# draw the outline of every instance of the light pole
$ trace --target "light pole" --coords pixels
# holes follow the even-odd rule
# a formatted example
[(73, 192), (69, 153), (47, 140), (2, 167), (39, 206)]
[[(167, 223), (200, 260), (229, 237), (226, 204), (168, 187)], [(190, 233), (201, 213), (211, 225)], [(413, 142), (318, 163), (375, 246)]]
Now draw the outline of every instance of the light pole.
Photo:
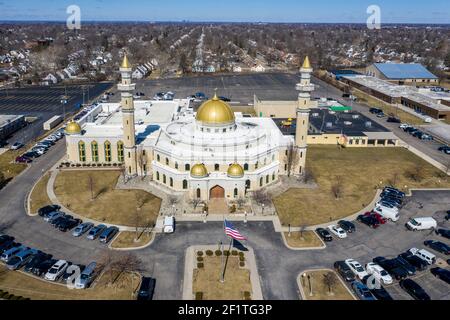
[(63, 110), (63, 120), (64, 122), (66, 118), (66, 114), (65, 107), (68, 102), (69, 97), (66, 95), (65, 95), (61, 97), (61, 102)]
[(262, 207), (262, 215), (264, 215), (264, 209), (265, 205), (263, 202)]
[(288, 237), (292, 236), (291, 235), (291, 224), (288, 224)]

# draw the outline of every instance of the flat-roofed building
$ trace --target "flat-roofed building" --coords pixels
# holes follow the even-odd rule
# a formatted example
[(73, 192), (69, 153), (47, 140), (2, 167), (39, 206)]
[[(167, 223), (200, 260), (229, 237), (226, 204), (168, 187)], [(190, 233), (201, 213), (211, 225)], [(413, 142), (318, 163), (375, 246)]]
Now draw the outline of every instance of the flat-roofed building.
[(421, 64), (413, 63), (408, 64), (406, 63), (375, 63), (366, 68), (366, 74), (377, 78), (401, 85), (405, 84), (414, 85), (422, 85), (436, 84), (439, 82), (439, 78), (433, 74), (422, 65)]

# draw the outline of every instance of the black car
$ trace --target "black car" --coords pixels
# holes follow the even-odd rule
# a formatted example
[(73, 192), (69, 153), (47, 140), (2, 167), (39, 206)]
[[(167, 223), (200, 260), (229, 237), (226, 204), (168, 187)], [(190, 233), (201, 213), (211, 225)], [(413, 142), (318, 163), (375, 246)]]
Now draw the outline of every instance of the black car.
[(438, 151), (440, 151), (446, 154), (450, 154), (450, 146), (442, 146), (438, 148)]
[(40, 157), (40, 153), (39, 155), (38, 153), (33, 151), (30, 151), (25, 153), (21, 156), (23, 157), (33, 159), (31, 158), (36, 158)]
[(18, 243), (17, 243), (12, 240), (8, 240), (1, 244), (0, 247), (0, 254), (4, 254), (3, 253), (11, 248), (20, 246), (22, 244)]
[(348, 233), (352, 233), (352, 232), (356, 231), (355, 225), (352, 222), (344, 220), (340, 220), (338, 223), (338, 226), (342, 228), (342, 229)]
[(68, 219), (59, 224), (59, 230), (63, 232), (67, 232), (67, 231), (72, 229), (79, 225), (79, 224), (83, 222), (79, 219)]
[(379, 221), (374, 217), (370, 215), (359, 215), (356, 220), (370, 227), (375, 229), (376, 228), (380, 225)]
[(39, 216), (44, 217), (51, 212), (56, 211), (58, 211), (61, 207), (58, 205), (49, 205), (44, 207), (43, 207), (38, 210), (38, 212)]
[(401, 123), (401, 120), (398, 118), (390, 116), (389, 118), (388, 116), (387, 122), (396, 123)]
[(415, 267), (410, 264), (407, 260), (402, 258), (403, 257), (396, 257), (398, 258), (393, 258), (394, 262), (396, 262), (400, 265), (407, 271), (408, 275), (415, 275), (416, 271)]
[(400, 254), (398, 257), (406, 260), (407, 261), (419, 271), (423, 271), (427, 269), (428, 267), (429, 266), (427, 262), (417, 256), (410, 253), (410, 252), (407, 252)]
[(373, 259), (373, 262), (376, 263), (386, 270), (393, 277), (397, 280), (403, 279), (407, 278), (408, 274), (408, 272), (396, 261), (392, 259), (387, 259), (383, 257), (377, 257)]
[(38, 264), (32, 269), (32, 273), (37, 276), (41, 277), (47, 273), (48, 271), (57, 261), (56, 259), (47, 259)]
[(378, 114), (383, 113), (383, 110), (376, 108), (371, 108), (370, 107), (369, 112), (373, 114)]
[(13, 241), (15, 238), (8, 235), (1, 235), (0, 238), (0, 245), (1, 245), (6, 242), (9, 241)]
[(384, 186), (383, 192), (388, 193), (395, 194), (403, 198), (404, 196), (405, 198), (405, 193), (401, 191), (396, 188), (390, 186), (386, 186), (385, 188)]
[(52, 255), (50, 255), (42, 252), (37, 254), (25, 265), (24, 270), (24, 271), (29, 273), (32, 272), (33, 268), (40, 264), (41, 263), (52, 258)]
[(344, 279), (349, 282), (351, 282), (355, 280), (355, 276), (354, 274), (349, 267), (345, 262), (346, 261), (336, 261), (334, 264), (334, 268), (342, 277)]
[(50, 222), (54, 227), (58, 229), (61, 225), (65, 224), (66, 222), (74, 218), (70, 215), (64, 215), (60, 217), (55, 219)]
[(226, 102), (231, 102), (231, 98), (230, 100), (229, 98), (222, 96), (217, 97), (219, 98), (219, 100)]
[(424, 245), (427, 246), (436, 251), (443, 254), (448, 255), (450, 254), (450, 246), (442, 242), (433, 240), (426, 240), (425, 242), (424, 240)]
[(442, 268), (436, 267), (430, 270), (433, 275), (439, 279), (447, 283), (448, 284), (450, 284), (450, 271)]
[(400, 280), (400, 287), (403, 289), (411, 296), (416, 300), (431, 300), (429, 296), (420, 285), (419, 285), (414, 281), (410, 279)]
[(436, 232), (436, 234), (448, 239), (450, 239), (450, 230), (444, 229), (438, 229), (434, 232)]
[(329, 231), (323, 228), (318, 228), (317, 227), (316, 232), (324, 241), (328, 242), (333, 240), (333, 239)]
[(137, 300), (152, 300), (156, 281), (154, 278), (147, 277), (143, 277), (142, 280), (140, 288), (137, 296)]

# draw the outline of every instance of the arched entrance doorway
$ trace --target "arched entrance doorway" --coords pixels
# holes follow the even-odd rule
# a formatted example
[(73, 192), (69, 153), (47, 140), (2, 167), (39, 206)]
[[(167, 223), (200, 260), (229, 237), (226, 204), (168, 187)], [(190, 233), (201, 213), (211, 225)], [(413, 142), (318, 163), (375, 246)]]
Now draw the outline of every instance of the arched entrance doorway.
[(210, 199), (220, 199), (225, 197), (225, 192), (224, 188), (221, 187), (217, 185), (218, 186), (214, 186), (216, 187), (211, 188), (210, 193)]

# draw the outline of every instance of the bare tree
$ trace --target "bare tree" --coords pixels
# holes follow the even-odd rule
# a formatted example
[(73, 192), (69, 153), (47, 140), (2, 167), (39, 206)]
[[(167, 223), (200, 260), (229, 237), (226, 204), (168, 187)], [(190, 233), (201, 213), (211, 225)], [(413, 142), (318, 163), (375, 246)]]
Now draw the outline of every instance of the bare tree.
[(194, 210), (196, 210), (196, 209), (200, 204), (202, 202), (200, 198), (194, 198), (191, 202), (191, 203), (193, 206)]
[(136, 273), (142, 272), (143, 268), (142, 267), (142, 262), (135, 254), (128, 252), (130, 253), (122, 253), (117, 256), (117, 259), (114, 265), (114, 268), (117, 273), (113, 283), (116, 282), (123, 273), (131, 273), (138, 272)]
[(99, 265), (105, 275), (109, 273), (109, 284), (112, 284), (114, 281), (114, 270), (116, 266), (118, 259), (118, 253), (117, 251), (105, 249), (102, 253), (99, 260)]
[(306, 226), (302, 224), (302, 226), (301, 224), (299, 228), (300, 230), (299, 229), (300, 234), (300, 238), (303, 239), (304, 232), (306, 231), (307, 226)]
[(308, 169), (304, 171), (303, 180), (305, 184), (306, 182), (306, 184), (315, 180), (315, 177), (313, 172), (311, 171), (313, 170)]
[(330, 295), (333, 294), (333, 290), (337, 283), (337, 279), (334, 273), (333, 272), (329, 272), (325, 274), (324, 274), (322, 279), (323, 283), (328, 289)]
[(267, 205), (270, 204), (270, 199), (266, 191), (265, 191), (261, 189), (259, 190), (258, 190), (253, 193), (253, 197), (256, 203), (262, 208), (263, 208)]
[(424, 168), (423, 164), (416, 164), (413, 168), (412, 167), (408, 173), (410, 178), (415, 181), (418, 182), (422, 181), (424, 176)]
[(292, 173), (295, 169), (297, 166), (299, 162), (298, 152), (299, 152), (297, 148), (292, 144), (290, 144), (287, 149), (286, 161), (287, 167), (287, 176), (290, 177)]
[(142, 179), (144, 179), (144, 167), (146, 166), (147, 162), (147, 158), (143, 149), (141, 147), (138, 151), (137, 159), (139, 167), (140, 167), (141, 175)]
[(246, 202), (246, 200), (242, 197), (238, 197), (238, 199), (236, 199), (236, 203), (237, 203), (239, 209), (241, 209)]
[(339, 199), (342, 195), (343, 189), (343, 184), (342, 177), (338, 175), (339, 176), (336, 176), (335, 180), (331, 187), (331, 190), (335, 198), (335, 199)]

